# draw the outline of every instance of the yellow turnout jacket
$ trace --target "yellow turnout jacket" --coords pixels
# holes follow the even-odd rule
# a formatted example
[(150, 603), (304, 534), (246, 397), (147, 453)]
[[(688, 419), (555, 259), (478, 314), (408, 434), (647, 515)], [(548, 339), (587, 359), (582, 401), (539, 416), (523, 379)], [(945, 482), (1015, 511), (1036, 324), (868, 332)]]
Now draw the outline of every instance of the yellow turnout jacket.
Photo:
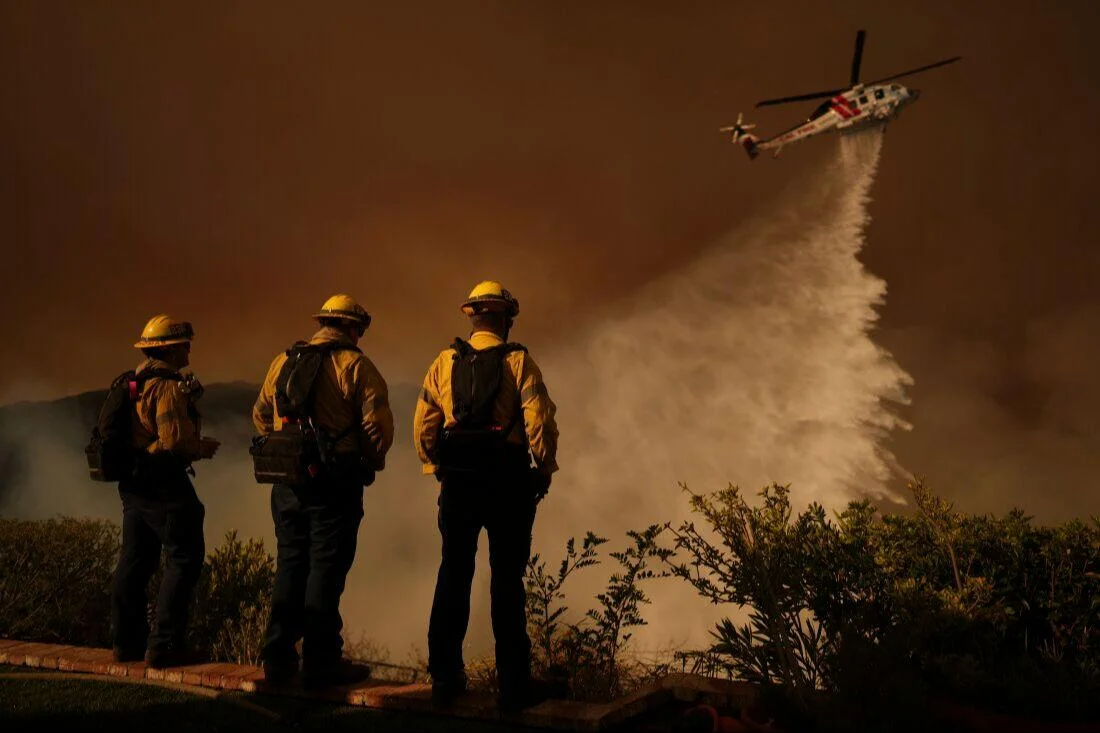
[[(329, 353), (318, 374), (314, 392), (313, 417), (316, 424), (334, 437), (358, 422), (358, 429), (343, 437), (336, 445), (337, 452), (361, 452), (374, 470), (381, 471), (385, 466), (385, 457), (393, 442), (394, 428), (393, 415), (389, 404), (387, 383), (369, 358), (353, 350), (338, 350)], [(253, 423), (259, 433), (264, 436), (282, 428), (283, 423), (274, 403), (276, 380), (287, 357), (284, 351), (274, 358), (270, 366), (259, 395), (253, 407)], [(337, 343), (352, 345), (337, 329), (321, 328), (310, 340), (310, 344)]]
[[(523, 420), (517, 422), (507, 441), (529, 446), (537, 469), (549, 475), (558, 470), (556, 459), (558, 438), (558, 430), (555, 420), (556, 406), (550, 398), (541, 371), (531, 356), (523, 351), (514, 351), (505, 356), (506, 374), (494, 407), (494, 419), (503, 425), (508, 425), (517, 409), (522, 409)], [(441, 430), (455, 425), (451, 384), (454, 349), (448, 348), (440, 353), (430, 367), (424, 379), (414, 415), (414, 443), (425, 474), (433, 474), (439, 466), (433, 461)], [(474, 349), (481, 350), (505, 343), (493, 332), (475, 331), (468, 341)]]
[[(181, 381), (154, 376), (145, 381), (135, 406), (135, 419), (133, 423), (133, 445), (150, 453), (172, 453), (189, 462), (200, 460), (201, 419), (190, 395), (185, 392)], [(138, 374), (147, 369), (178, 371), (162, 360), (146, 359), (134, 370)]]

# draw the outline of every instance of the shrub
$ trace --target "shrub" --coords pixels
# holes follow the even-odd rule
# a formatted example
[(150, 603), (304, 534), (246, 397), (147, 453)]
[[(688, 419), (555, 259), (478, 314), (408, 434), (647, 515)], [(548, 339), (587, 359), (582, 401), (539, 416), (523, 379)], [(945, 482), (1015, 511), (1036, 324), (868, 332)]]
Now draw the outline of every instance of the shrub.
[(534, 675), (566, 682), (572, 699), (598, 701), (614, 699), (650, 676), (648, 667), (640, 661), (626, 659), (624, 654), (632, 635), (628, 629), (646, 624), (640, 609), (649, 602), (639, 583), (656, 575), (649, 568), (649, 560), (664, 553), (653, 543), (660, 527), (652, 526), (641, 532), (628, 532), (631, 543), (624, 550), (608, 553), (620, 566), (610, 577), (605, 590), (596, 596), (597, 606), (587, 610), (577, 622), (566, 621), (564, 583), (576, 571), (599, 563), (597, 548), (608, 541), (589, 531), (578, 550), (572, 537), (566, 544), (566, 554), (555, 574), (548, 573), (546, 564), (537, 553), (530, 559), (526, 573), (528, 630), (532, 640), (532, 670)]
[(274, 579), (275, 565), (273, 557), (267, 553), (261, 540), (251, 539), (242, 543), (234, 529), (227, 533), (223, 543), (208, 555), (196, 588), (189, 631), (189, 641), (195, 648), (207, 651), (214, 660), (232, 663), (254, 665), (259, 663), (269, 611)]
[(0, 635), (34, 641), (94, 646), (109, 646), (108, 630), (111, 581), (119, 545), (119, 528), (111, 522), (62, 518), (39, 521), (0, 520)]
[[(120, 548), (120, 528), (107, 520), (62, 518), (36, 521), (0, 519), (0, 635), (31, 641), (101, 647), (110, 647), (110, 610), (112, 579)], [(274, 573), (274, 561), (258, 540), (241, 541), (233, 530), (207, 557), (193, 599), (189, 641), (217, 661), (250, 664), (257, 663), (266, 624)], [(159, 587), (160, 569), (150, 584), (150, 592)], [(155, 594), (150, 594), (149, 613), (155, 614)]]
[(761, 491), (762, 505), (750, 506), (735, 486), (705, 497), (689, 493), (693, 511), (708, 525), (702, 531), (691, 522), (665, 527), (673, 541), (664, 558), (671, 571), (711, 601), (747, 608), (748, 623), (721, 620), (712, 632), (715, 641), (706, 649), (680, 655), (693, 669), (754, 680), (781, 694), (793, 716), (805, 722), (825, 715), (867, 730), (877, 720), (895, 728), (902, 719), (916, 726), (931, 702), (945, 698), (994, 706), (1002, 711), (1080, 718), (1100, 713), (1097, 622), (1100, 617), (1100, 523), (1071, 522), (1056, 528), (1034, 527), (1021, 511), (1002, 518), (964, 516), (918, 481), (910, 485), (917, 506), (915, 515), (879, 517), (869, 502), (853, 502), (831, 521), (818, 504), (793, 517), (786, 487), (773, 485)]

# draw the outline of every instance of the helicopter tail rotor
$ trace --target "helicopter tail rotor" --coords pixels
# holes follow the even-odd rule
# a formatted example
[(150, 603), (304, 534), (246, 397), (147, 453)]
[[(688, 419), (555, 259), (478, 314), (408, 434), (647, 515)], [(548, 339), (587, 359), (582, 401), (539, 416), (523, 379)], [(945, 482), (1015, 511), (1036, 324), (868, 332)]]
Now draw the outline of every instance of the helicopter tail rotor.
[(729, 133), (731, 142), (742, 145), (751, 158), (755, 158), (758, 153), (756, 146), (759, 141), (759, 139), (747, 131), (756, 127), (756, 124), (743, 124), (743, 114), (739, 113), (735, 124), (731, 126), (727, 126), (719, 128), (719, 132)]

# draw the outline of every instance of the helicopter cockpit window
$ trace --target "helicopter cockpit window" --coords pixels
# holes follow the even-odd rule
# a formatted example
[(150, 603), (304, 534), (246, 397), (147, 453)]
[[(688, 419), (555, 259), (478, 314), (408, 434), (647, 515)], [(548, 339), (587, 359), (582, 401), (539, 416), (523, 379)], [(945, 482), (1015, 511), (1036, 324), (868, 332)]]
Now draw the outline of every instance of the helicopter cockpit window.
[(879, 89), (875, 91), (874, 95), (876, 99), (880, 99), (880, 100), (884, 98), (884, 91), (880, 89)]

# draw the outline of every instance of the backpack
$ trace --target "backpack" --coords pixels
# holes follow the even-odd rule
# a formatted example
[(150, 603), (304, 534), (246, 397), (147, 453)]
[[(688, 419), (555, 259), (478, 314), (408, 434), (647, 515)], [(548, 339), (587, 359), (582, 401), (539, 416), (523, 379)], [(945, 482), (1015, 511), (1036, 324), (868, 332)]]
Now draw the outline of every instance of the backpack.
[(354, 430), (360, 422), (356, 420), (338, 435), (330, 436), (313, 422), (311, 413), (316, 380), (324, 361), (332, 351), (350, 350), (362, 353), (356, 346), (335, 343), (313, 344), (298, 342), (286, 351), (287, 357), (276, 379), (274, 399), (277, 412), (284, 422), (282, 428), (267, 435), (254, 437), (250, 452), (253, 459), (255, 480), (259, 483), (275, 483), (303, 486), (337, 472), (335, 461), (335, 445)]
[(451, 345), (454, 350), (451, 384), (455, 425), (441, 430), (437, 463), (443, 471), (480, 472), (498, 470), (510, 466), (526, 467), (528, 460), (527, 446), (509, 443), (507, 439), (522, 416), (522, 406), (518, 405), (515, 413), (505, 426), (494, 421), (494, 408), (504, 381), (506, 355), (516, 351), (527, 351), (525, 347), (516, 343), (506, 343), (478, 351), (460, 338)]
[(118, 376), (109, 387), (85, 451), (91, 480), (114, 483), (125, 477), (134, 476), (139, 452), (133, 445), (133, 424), (134, 408), (146, 381), (155, 377), (177, 381), (184, 379), (177, 371), (157, 368), (143, 370), (139, 375), (131, 369)]

